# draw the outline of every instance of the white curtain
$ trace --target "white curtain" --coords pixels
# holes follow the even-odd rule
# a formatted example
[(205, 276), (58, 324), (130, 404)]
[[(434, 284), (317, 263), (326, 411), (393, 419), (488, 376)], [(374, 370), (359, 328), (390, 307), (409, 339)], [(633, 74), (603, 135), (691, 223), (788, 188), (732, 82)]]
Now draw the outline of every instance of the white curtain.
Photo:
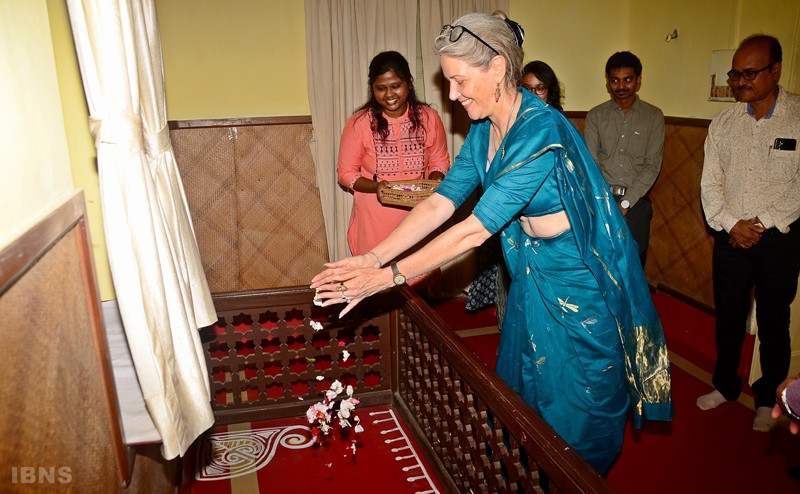
[(340, 135), (348, 117), (367, 100), (368, 65), (374, 55), (385, 50), (398, 50), (408, 60), (412, 74), (417, 74), (418, 45), (421, 49), (424, 80), (417, 88), (425, 87), (425, 94), (418, 93), (419, 97), (432, 105), (442, 116), (446, 131), (450, 133), (448, 145), (451, 155), (460, 148), (469, 125), (465, 114), (456, 125), (452, 124), (452, 106), (443, 90), (438, 60), (432, 54), (433, 40), (453, 17), (470, 11), (491, 12), (498, 9), (507, 11), (509, 0), (305, 0), (308, 88), (314, 134), (312, 147), (326, 228), (329, 252), (332, 260), (349, 255), (346, 233), (352, 206), (352, 196), (337, 185), (336, 168)]
[(96, 143), (102, 205), (109, 260), (123, 324), (147, 408), (162, 439), (162, 455), (168, 459), (184, 454), (195, 438), (213, 424), (206, 364), (197, 328), (216, 322), (215, 312), (201, 263), (187, 204), (168, 133), (161, 51), (154, 0), (67, 0), (74, 38), (90, 115), (90, 128)]

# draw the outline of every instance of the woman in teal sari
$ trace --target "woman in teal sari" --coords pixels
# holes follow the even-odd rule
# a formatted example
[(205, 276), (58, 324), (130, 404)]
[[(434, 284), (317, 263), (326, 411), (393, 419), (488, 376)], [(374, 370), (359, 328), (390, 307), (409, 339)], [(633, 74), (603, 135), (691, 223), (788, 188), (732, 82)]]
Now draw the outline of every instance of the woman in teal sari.
[[(323, 304), (346, 303), (341, 316), (366, 297), (455, 259), (500, 231), (504, 257), (512, 278), (496, 366), (498, 374), (600, 473), (605, 475), (620, 451), (627, 412), (631, 409), (635, 426), (641, 427), (643, 418), (670, 420), (672, 416), (669, 364), (663, 334), (630, 233), (603, 178), (575, 127), (560, 113), (529, 92), (518, 90), (522, 64), (522, 29), (502, 13), (464, 15), (443, 29), (434, 46), (450, 88), (449, 99), (460, 102), (474, 123), (448, 175), (432, 196), (416, 206), (391, 235), (366, 254), (330, 263), (311, 282)], [(484, 190), (471, 215), (430, 241), (422, 249), (398, 262), (389, 262), (443, 224), (480, 185)]]

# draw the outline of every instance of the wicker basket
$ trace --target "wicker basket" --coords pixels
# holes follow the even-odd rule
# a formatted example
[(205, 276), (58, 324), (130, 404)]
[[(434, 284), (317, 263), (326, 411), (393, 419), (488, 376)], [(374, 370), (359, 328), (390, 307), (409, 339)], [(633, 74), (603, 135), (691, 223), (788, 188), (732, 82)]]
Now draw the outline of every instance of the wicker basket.
[(387, 205), (399, 206), (412, 208), (420, 202), (431, 195), (438, 186), (440, 182), (435, 180), (421, 179), (394, 181), (390, 182), (391, 186), (380, 190), (378, 194), (378, 199), (382, 204)]

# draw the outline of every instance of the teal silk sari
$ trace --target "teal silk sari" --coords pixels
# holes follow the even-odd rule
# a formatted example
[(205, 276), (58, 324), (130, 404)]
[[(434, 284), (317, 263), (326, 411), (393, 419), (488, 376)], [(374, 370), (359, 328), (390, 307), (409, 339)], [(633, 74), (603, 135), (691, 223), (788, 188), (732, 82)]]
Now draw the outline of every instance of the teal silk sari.
[[(480, 184), (484, 191), (473, 213), (491, 233), (500, 232), (504, 257), (512, 278), (498, 352), (496, 372), (573, 447), (601, 473), (605, 473), (619, 453), (627, 414), (631, 409), (635, 428), (641, 428), (644, 419), (671, 420), (673, 414), (668, 356), (664, 336), (639, 259), (638, 252), (625, 221), (581, 135), (563, 115), (523, 89), (521, 107), (516, 120), (487, 169), (490, 122), (475, 121), (453, 166), (437, 191), (459, 207)], [(552, 238), (531, 238), (521, 229), (520, 216), (540, 216), (564, 210), (572, 228)]]

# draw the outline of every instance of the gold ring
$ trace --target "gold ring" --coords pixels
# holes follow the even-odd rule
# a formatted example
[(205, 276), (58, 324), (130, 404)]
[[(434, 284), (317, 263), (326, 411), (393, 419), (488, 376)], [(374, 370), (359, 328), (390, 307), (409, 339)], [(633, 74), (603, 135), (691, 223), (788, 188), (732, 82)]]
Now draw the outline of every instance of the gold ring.
[(345, 296), (347, 295), (342, 294), (342, 298), (341, 296), (342, 300), (344, 300), (349, 301), (349, 297)]
[(343, 292), (347, 290), (347, 287), (343, 284), (345, 283), (340, 283), (339, 286), (336, 287), (336, 291)]

